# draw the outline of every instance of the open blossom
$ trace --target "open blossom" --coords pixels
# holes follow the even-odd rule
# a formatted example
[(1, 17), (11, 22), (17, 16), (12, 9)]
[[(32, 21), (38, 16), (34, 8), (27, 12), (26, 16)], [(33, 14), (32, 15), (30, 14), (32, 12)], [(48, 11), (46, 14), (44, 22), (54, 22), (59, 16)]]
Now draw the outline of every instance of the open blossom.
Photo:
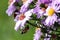
[(33, 11), (33, 13), (37, 15), (37, 18), (40, 18), (40, 15), (41, 17), (44, 12), (42, 9), (41, 10), (38, 4), (36, 4), (36, 6)]
[(33, 9), (30, 10), (23, 14), (18, 15), (18, 19), (15, 20), (17, 20), (16, 23), (15, 28), (13, 28), (17, 31), (20, 27), (22, 29), (24, 26), (27, 20), (28, 22), (28, 20), (32, 18), (30, 16), (32, 15)]
[(59, 10), (60, 9), (60, 5), (57, 5), (60, 4), (60, 3), (59, 4), (60, 1), (59, 2), (55, 2), (57, 1), (56, 0), (52, 2), (51, 5), (50, 4), (46, 10), (46, 14), (44, 14), (48, 16), (46, 19), (44, 24), (48, 26), (50, 26), (54, 24), (57, 20), (57, 16), (58, 17), (56, 14)]
[(27, 0), (21, 7), (20, 11), (21, 13), (25, 13), (27, 11), (29, 4), (34, 0)]
[(32, 40), (39, 40), (42, 34), (41, 29), (40, 28), (36, 28), (35, 34), (34, 35), (34, 39)]
[(41, 4), (42, 6), (42, 2), (46, 8), (47, 4), (49, 5), (49, 3), (53, 2), (50, 0), (38, 0), (36, 4), (36, 7), (34, 8), (34, 12), (37, 16), (38, 19), (39, 17), (40, 19), (41, 15), (42, 17), (45, 12), (45, 9), (47, 9), (43, 7), (42, 9), (40, 6)]

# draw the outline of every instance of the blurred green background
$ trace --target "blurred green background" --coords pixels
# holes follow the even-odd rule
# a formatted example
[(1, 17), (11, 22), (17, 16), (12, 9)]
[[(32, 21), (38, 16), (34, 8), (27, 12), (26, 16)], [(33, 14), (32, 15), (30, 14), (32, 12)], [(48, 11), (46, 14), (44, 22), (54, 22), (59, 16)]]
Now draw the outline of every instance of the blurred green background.
[[(9, 17), (6, 13), (6, 11), (8, 7), (8, 0), (0, 0), (0, 40), (33, 40), (34, 35), (33, 35), (35, 31), (34, 30), (36, 29), (31, 26), (30, 27), (29, 31), (28, 32), (24, 34), (20, 34), (19, 30), (17, 33), (14, 29), (15, 24), (13, 15)], [(54, 33), (59, 34), (60, 34), (60, 32), (54, 32)], [(60, 27), (57, 29), (60, 31)], [(59, 40), (60, 40), (60, 37), (59, 39)], [(58, 39), (57, 39), (57, 40), (58, 40)]]
[(19, 33), (21, 32), (16, 32), (14, 29), (15, 24), (14, 20), (13, 15), (9, 17), (6, 13), (6, 10), (8, 6), (8, 0), (0, 0), (0, 40), (33, 40), (33, 35), (34, 37), (33, 33), (34, 35), (34, 28), (32, 27), (30, 27), (29, 31), (26, 33), (22, 35), (22, 34)]

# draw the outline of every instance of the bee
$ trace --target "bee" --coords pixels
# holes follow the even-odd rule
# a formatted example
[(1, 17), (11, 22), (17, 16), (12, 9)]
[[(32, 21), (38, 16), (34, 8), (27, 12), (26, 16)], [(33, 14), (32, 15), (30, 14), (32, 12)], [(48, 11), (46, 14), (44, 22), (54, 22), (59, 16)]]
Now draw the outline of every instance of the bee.
[(26, 33), (29, 29), (29, 27), (25, 27), (22, 31), (21, 34), (22, 34)]
[(18, 14), (14, 14), (14, 20), (15, 18), (17, 15)]
[(14, 20), (17, 15), (15, 12), (19, 12), (19, 10), (17, 8), (14, 12)]

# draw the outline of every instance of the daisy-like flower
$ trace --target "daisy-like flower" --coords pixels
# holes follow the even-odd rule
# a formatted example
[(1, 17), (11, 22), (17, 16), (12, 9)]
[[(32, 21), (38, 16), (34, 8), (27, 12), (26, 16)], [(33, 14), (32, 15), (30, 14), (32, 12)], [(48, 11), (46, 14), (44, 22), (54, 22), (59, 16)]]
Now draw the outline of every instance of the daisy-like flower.
[(34, 0), (27, 0), (21, 7), (20, 11), (21, 13), (25, 13), (27, 11), (29, 4)]
[(9, 15), (7, 16), (11, 16), (14, 11), (16, 10), (16, 5), (15, 7), (14, 3), (19, 1), (15, 0), (12, 0), (9, 6), (8, 5), (8, 10), (7, 8), (6, 13)]
[(39, 5), (41, 5), (37, 3), (36, 6), (33, 11), (35, 11), (33, 13), (37, 15), (37, 18), (40, 18), (40, 15), (41, 17), (44, 12), (42, 9), (41, 10)]
[(60, 4), (59, 6), (60, 2), (60, 1), (55, 0), (55, 1), (52, 2), (51, 5), (50, 4), (46, 10), (46, 14), (48, 17), (46, 19), (44, 24), (48, 26), (52, 26), (57, 20), (57, 15), (54, 13), (57, 13), (60, 8)]
[[(37, 18), (41, 18), (39, 17), (43, 16), (44, 13), (46, 8), (44, 7), (46, 7), (50, 4), (48, 3), (51, 3), (51, 0), (38, 0), (36, 4), (36, 7), (34, 8), (34, 12), (37, 16)], [(40, 7), (41, 4), (43, 7)]]
[(34, 39), (32, 40), (39, 40), (42, 34), (41, 29), (40, 28), (36, 28), (35, 34), (34, 35)]
[(15, 20), (17, 20), (16, 23), (15, 28), (13, 28), (17, 31), (20, 27), (21, 30), (23, 28), (27, 20), (28, 22), (28, 20), (32, 18), (30, 16), (32, 15), (33, 9), (32, 9), (28, 11), (23, 14), (18, 15), (18, 19)]

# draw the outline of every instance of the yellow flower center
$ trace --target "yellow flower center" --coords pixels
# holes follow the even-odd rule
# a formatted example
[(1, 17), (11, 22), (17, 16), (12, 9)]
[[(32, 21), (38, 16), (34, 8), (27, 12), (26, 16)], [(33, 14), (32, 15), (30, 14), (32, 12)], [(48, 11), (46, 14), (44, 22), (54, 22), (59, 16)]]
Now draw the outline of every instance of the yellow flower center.
[(24, 14), (20, 14), (19, 19), (22, 20), (26, 17), (25, 16)]
[(40, 30), (40, 28), (36, 27), (36, 30)]
[(22, 0), (23, 4), (28, 0)]
[(13, 1), (14, 0), (9, 0), (8, 2), (9, 6)]
[(50, 8), (48, 11), (48, 16), (52, 16), (54, 13), (55, 12), (53, 8)]

